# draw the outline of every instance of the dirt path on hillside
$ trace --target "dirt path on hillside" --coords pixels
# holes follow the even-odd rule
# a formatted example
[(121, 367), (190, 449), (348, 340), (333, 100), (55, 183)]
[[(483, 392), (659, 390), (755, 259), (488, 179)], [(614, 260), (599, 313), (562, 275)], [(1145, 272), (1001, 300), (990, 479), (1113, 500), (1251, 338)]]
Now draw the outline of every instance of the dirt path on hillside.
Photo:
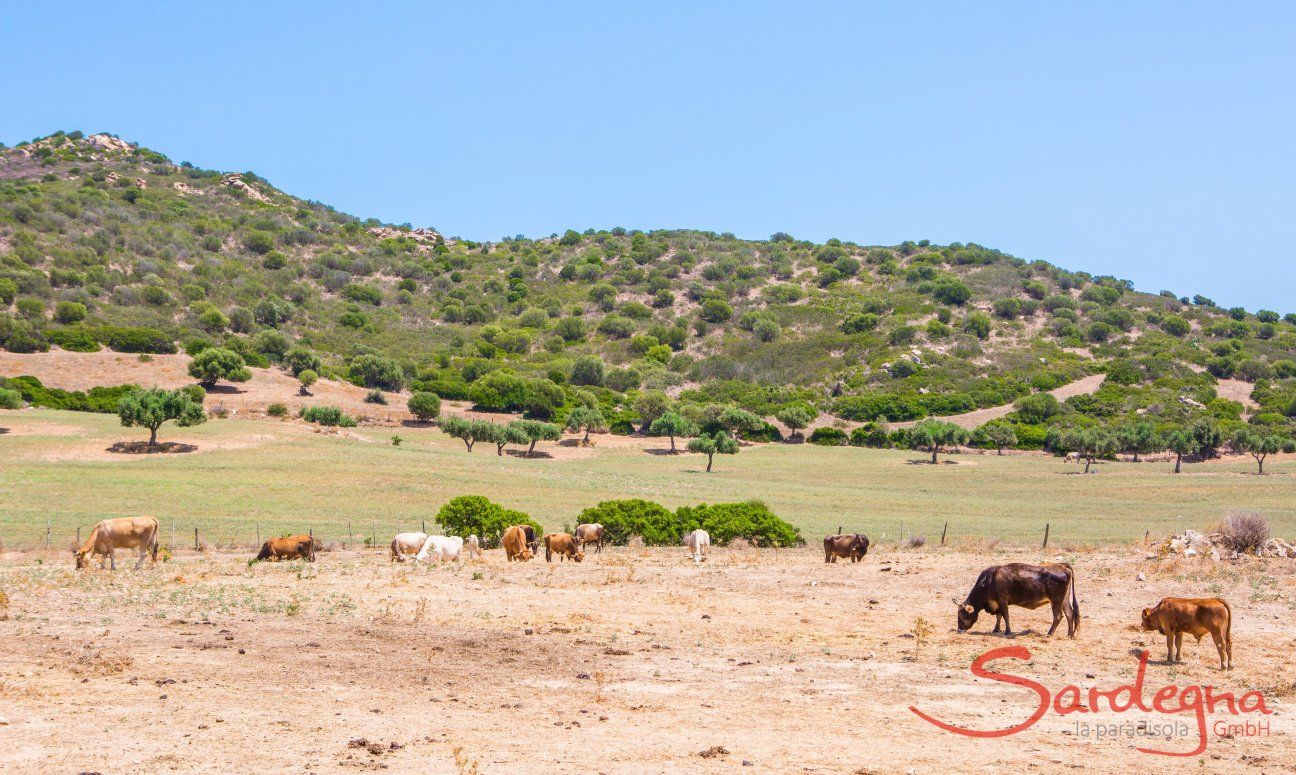
[[(1065, 684), (1110, 689), (1132, 680), (1138, 648), (1151, 649), (1147, 696), (1168, 683), (1265, 690), (1273, 715), (1269, 737), (1209, 736), (1203, 763), (1213, 772), (1277, 772), (1289, 760), (1294, 684), (1290, 607), (1296, 604), (1296, 564), (1286, 561), (1145, 560), (1142, 549), (1061, 554), (1076, 566), (1083, 623), (1078, 639), (1046, 638), (1047, 609), (1012, 612), (1015, 641), (992, 636), (985, 616), (968, 635), (954, 632), (952, 596), (964, 594), (986, 564), (1051, 559), (1033, 552), (875, 547), (862, 564), (829, 564), (811, 547), (797, 550), (714, 550), (709, 562), (697, 567), (678, 549), (610, 549), (581, 563), (505, 563), (498, 550), (463, 568), (392, 565), (378, 550), (324, 552), (317, 563), (245, 564), (245, 556), (180, 554), (172, 562), (139, 572), (74, 572), (63, 553), (9, 553), (0, 558), (0, 585), (9, 593), (9, 621), (0, 621), (0, 739), (7, 772), (168, 772), (172, 771), (522, 773), (752, 772), (757, 773), (1051, 772), (1077, 766), (1099, 773), (1176, 772), (1184, 762), (1136, 752), (1133, 745), (1188, 751), (1197, 739), (1096, 739), (1074, 735), (1076, 717), (1049, 712), (1036, 726), (1010, 738), (978, 740), (947, 733), (918, 718), (909, 707), (966, 727), (991, 730), (1022, 722), (1039, 702), (1031, 691), (970, 677), (974, 657), (1009, 644), (1030, 650), (1031, 662), (1003, 659), (993, 667), (1035, 680), (1057, 693)], [(1166, 668), (1161, 638), (1136, 629), (1139, 608), (1169, 594), (1222, 595), (1233, 603), (1236, 671), (1219, 672), (1210, 641), (1184, 643), (1184, 664)], [(1088, 724), (1173, 720), (1157, 713), (1103, 713), (1083, 717)]]

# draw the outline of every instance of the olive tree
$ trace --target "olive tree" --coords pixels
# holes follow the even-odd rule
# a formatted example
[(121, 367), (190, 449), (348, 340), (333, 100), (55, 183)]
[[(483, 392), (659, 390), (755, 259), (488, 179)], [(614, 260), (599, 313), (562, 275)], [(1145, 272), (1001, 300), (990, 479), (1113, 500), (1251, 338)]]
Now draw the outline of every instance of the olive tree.
[(597, 431), (605, 426), (605, 420), (601, 412), (597, 408), (583, 407), (576, 407), (568, 416), (565, 424), (566, 428), (575, 431), (584, 431), (583, 444), (588, 444), (591, 431)]
[(1060, 438), (1060, 444), (1069, 451), (1076, 452), (1085, 462), (1084, 474), (1089, 474), (1093, 461), (1114, 454), (1119, 447), (1119, 442), (1116, 436), (1105, 428), (1076, 428), (1064, 432)]
[(527, 456), (534, 455), (536, 443), (541, 440), (550, 441), (558, 441), (561, 437), (561, 428), (555, 424), (541, 421), (524, 419), (510, 422), (508, 426), (520, 440), (515, 443), (528, 444)]
[(149, 446), (157, 445), (157, 431), (166, 421), (175, 421), (180, 428), (194, 426), (207, 421), (200, 403), (193, 402), (189, 394), (181, 390), (170, 391), (154, 388), (133, 391), (123, 396), (118, 405), (118, 414), (122, 427), (143, 427), (150, 431)]
[(1177, 474), (1181, 473), (1182, 458), (1186, 455), (1196, 454), (1200, 449), (1199, 439), (1189, 430), (1177, 430), (1167, 435), (1165, 439), (1167, 448), (1176, 455), (1174, 473)]
[(1281, 451), (1288, 441), (1280, 436), (1247, 428), (1241, 428), (1231, 438), (1231, 444), (1235, 450), (1250, 454), (1257, 463), (1259, 476), (1264, 474), (1263, 467), (1265, 459), (1270, 455)]
[(670, 454), (677, 454), (675, 440), (676, 436), (691, 436), (698, 433), (698, 428), (694, 423), (677, 413), (670, 410), (656, 419), (650, 424), (648, 432), (653, 436), (668, 436), (670, 440)]
[(1139, 462), (1139, 455), (1152, 453), (1165, 448), (1165, 443), (1153, 424), (1148, 422), (1136, 422), (1122, 428), (1117, 435), (1121, 449), (1133, 454), (1133, 462)]
[(803, 437), (802, 431), (817, 418), (818, 414), (814, 408), (805, 403), (792, 403), (779, 409), (775, 417), (791, 431), (791, 436)]
[(436, 393), (421, 391), (412, 394), (407, 403), (407, 408), (419, 421), (426, 422), (436, 418), (440, 414), (441, 404), (440, 398)]
[(992, 421), (977, 428), (973, 435), (974, 440), (994, 447), (998, 455), (1002, 455), (1005, 448), (1015, 447), (1019, 441), (1015, 431), (1011, 424), (1001, 421)]
[(442, 420), (439, 427), (444, 432), (453, 438), (459, 439), (465, 443), (468, 452), (472, 452), (474, 444), (479, 441), (493, 441), (496, 437), (496, 425), (488, 421), (455, 417), (450, 417)]
[(969, 433), (961, 427), (950, 422), (935, 420), (925, 420), (912, 427), (909, 431), (909, 439), (913, 447), (930, 451), (932, 456), (930, 462), (934, 464), (938, 463), (938, 454), (951, 446), (966, 443), (969, 439)]
[(738, 454), (739, 446), (736, 440), (724, 432), (718, 432), (713, 435), (703, 435), (690, 440), (686, 448), (691, 452), (705, 454), (707, 458), (706, 472), (712, 472), (714, 454)]

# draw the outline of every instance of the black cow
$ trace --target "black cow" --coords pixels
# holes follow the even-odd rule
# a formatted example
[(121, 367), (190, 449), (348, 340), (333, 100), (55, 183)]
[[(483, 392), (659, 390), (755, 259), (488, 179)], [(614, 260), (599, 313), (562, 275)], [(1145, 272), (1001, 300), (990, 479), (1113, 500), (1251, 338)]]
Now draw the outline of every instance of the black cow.
[(957, 626), (959, 631), (966, 631), (974, 625), (981, 610), (996, 614), (994, 633), (999, 633), (1001, 620), (1005, 636), (1012, 637), (1008, 608), (1014, 606), (1035, 609), (1047, 603), (1052, 607), (1053, 621), (1047, 635), (1052, 636), (1065, 614), (1068, 626), (1068, 637), (1074, 637), (1080, 626), (1080, 614), (1075, 591), (1074, 571), (1069, 564), (1053, 564), (1035, 565), (1019, 563), (992, 566), (982, 571), (965, 601), (958, 604)]
[(527, 547), (531, 550), (532, 554), (538, 556), (539, 548), (539, 543), (534, 528), (530, 525), (521, 525), (525, 536)]

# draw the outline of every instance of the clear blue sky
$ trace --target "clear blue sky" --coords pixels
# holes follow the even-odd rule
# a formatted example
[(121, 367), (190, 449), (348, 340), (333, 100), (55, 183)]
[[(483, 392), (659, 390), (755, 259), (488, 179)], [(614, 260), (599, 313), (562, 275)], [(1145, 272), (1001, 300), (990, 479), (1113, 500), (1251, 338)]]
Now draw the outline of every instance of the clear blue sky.
[(1127, 277), (1141, 289), (1207, 293), (1223, 304), (1296, 310), (1296, 2), (1037, 3), (532, 3), (262, 3), (11, 3), (0, 19), (0, 72), (6, 73), (0, 139), (9, 144), (57, 130), (107, 131), (206, 168), (255, 171), (289, 192), (365, 217), (423, 225), (475, 239), (598, 227), (694, 227), (760, 238), (779, 230), (819, 241), (832, 236), (871, 244), (917, 239), (972, 241), (1072, 268)]

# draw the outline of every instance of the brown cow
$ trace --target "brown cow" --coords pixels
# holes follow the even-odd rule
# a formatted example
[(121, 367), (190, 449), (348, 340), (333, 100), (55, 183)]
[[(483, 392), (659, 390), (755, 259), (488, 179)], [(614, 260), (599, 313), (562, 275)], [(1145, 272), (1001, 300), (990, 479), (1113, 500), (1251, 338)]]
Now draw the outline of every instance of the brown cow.
[(1185, 633), (1195, 636), (1198, 643), (1205, 634), (1210, 633), (1220, 656), (1221, 670), (1233, 668), (1231, 630), (1231, 609), (1227, 602), (1218, 598), (1189, 599), (1185, 598), (1164, 598), (1155, 607), (1142, 609), (1142, 626), (1144, 630), (1158, 631), (1165, 635), (1167, 647), (1167, 664), (1181, 661), (1182, 638)]
[(957, 627), (960, 632), (970, 629), (976, 622), (979, 611), (985, 610), (996, 615), (995, 633), (999, 633), (1002, 620), (1005, 637), (1012, 637), (1008, 608), (1013, 605), (1033, 610), (1047, 603), (1052, 605), (1053, 621), (1047, 635), (1052, 636), (1065, 614), (1068, 626), (1068, 637), (1073, 637), (1079, 628), (1080, 616), (1075, 590), (1074, 572), (1069, 564), (1053, 563), (1038, 565), (1013, 563), (999, 566), (992, 566), (983, 570), (965, 601), (958, 605)]
[(303, 559), (309, 562), (316, 562), (316, 544), (310, 535), (298, 534), (280, 538), (272, 538), (265, 541), (254, 561)]
[(509, 562), (529, 560), (534, 556), (528, 545), (523, 527), (514, 525), (504, 531), (501, 542)]
[(870, 543), (869, 539), (864, 534), (840, 534), (836, 535), (828, 535), (824, 539), (825, 563), (835, 563), (838, 558), (849, 558), (852, 563), (860, 562), (867, 553)]
[(115, 570), (115, 548), (134, 548), (138, 550), (137, 570), (141, 567), (146, 555), (151, 554), (153, 563), (157, 562), (159, 522), (154, 517), (128, 517), (102, 520), (94, 526), (88, 538), (74, 553), (76, 569), (84, 569), (95, 555), (100, 555), (100, 568), (104, 563), (104, 556), (108, 559), (111, 569)]
[(552, 533), (544, 536), (546, 562), (552, 562), (552, 557), (556, 554), (564, 559), (570, 558), (578, 562), (583, 561), (584, 553), (578, 548), (577, 539), (568, 533)]
[(582, 551), (587, 549), (589, 544), (593, 543), (596, 547), (596, 553), (601, 553), (603, 545), (605, 530), (603, 525), (596, 523), (577, 525), (574, 536), (581, 544)]

